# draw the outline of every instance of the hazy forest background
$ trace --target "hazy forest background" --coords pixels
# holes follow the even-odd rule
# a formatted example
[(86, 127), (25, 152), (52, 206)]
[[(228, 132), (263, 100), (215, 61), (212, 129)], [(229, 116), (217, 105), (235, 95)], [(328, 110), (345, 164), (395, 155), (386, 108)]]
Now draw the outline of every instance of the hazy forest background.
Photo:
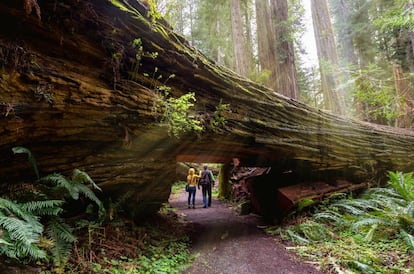
[(413, 98), (414, 46), (414, 17), (412, 0), (239, 0), (156, 0), (158, 9), (177, 32), (182, 33), (193, 46), (218, 63), (229, 68), (254, 81), (259, 82), (286, 96), (302, 101), (310, 105), (344, 115), (375, 123), (406, 128), (411, 128), (413, 123)]

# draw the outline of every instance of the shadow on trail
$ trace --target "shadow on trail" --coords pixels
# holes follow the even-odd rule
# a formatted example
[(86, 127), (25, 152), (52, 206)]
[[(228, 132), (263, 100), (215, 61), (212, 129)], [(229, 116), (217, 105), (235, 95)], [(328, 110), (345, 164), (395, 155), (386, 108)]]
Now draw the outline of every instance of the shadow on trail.
[(239, 216), (223, 202), (213, 198), (212, 206), (208, 208), (203, 208), (202, 203), (201, 192), (197, 190), (196, 201), (196, 209), (187, 209), (187, 197), (185, 192), (179, 195), (170, 198), (170, 202), (171, 206), (177, 209), (177, 213), (184, 216), (187, 221), (192, 225), (191, 243), (191, 252), (197, 256), (194, 264), (182, 273), (221, 273), (225, 274), (230, 273), (247, 274), (261, 273), (259, 274), (290, 273), (321, 273), (312, 266), (302, 262), (286, 251), (285, 247), (274, 237), (267, 235), (257, 226), (264, 225), (261, 217), (253, 214), (243, 216)]

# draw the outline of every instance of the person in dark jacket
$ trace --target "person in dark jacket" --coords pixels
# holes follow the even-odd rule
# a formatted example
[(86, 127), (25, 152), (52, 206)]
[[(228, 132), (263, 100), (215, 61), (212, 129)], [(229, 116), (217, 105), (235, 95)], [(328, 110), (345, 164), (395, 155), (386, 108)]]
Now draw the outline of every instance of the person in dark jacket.
[(211, 206), (211, 202), (212, 188), (214, 186), (214, 182), (215, 182), (214, 176), (211, 170), (209, 170), (207, 165), (204, 165), (203, 170), (201, 173), (201, 176), (199, 180), (198, 188), (200, 188), (200, 184), (202, 189), (203, 204), (203, 208), (206, 208)]

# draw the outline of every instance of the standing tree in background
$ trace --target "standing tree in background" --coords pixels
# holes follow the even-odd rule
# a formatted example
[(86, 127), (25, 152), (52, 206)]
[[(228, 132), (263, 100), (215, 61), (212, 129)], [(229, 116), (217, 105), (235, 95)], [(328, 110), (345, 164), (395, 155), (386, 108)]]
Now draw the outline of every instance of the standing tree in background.
[(258, 56), (259, 66), (259, 71), (261, 75), (262, 81), (266, 86), (276, 91), (278, 87), (277, 85), (276, 62), (276, 46), (275, 36), (272, 27), (270, 13), (270, 8), (268, 0), (255, 0), (256, 21), (257, 31)]
[(326, 0), (311, 0), (311, 8), (314, 31), (318, 57), (320, 70), (321, 82), (321, 87), (324, 98), (324, 102), (325, 108), (337, 114), (343, 114), (345, 113), (343, 97), (338, 90), (339, 83), (338, 82), (338, 60), (335, 42), (328, 7)]
[(241, 0), (242, 16), (244, 20), (244, 27), (246, 35), (245, 34), (246, 42), (246, 47), (248, 60), (249, 72), (249, 76), (251, 79), (251, 75), (254, 70), (254, 65), (256, 61), (256, 59), (253, 52), (254, 50), (254, 46), (256, 43), (255, 39), (253, 37), (253, 31), (252, 22), (254, 25), (253, 16), (252, 0)]
[(339, 63), (345, 66), (349, 66), (354, 67), (357, 63), (357, 58), (355, 53), (355, 49), (353, 41), (353, 32), (351, 23), (351, 19), (350, 0), (330, 0), (331, 9), (334, 20), (334, 28), (336, 36), (337, 45), (339, 57)]
[(230, 0), (231, 14), (231, 18), (232, 34), (234, 51), (235, 59), (235, 71), (241, 75), (246, 77), (250, 77), (249, 76), (251, 70), (251, 66), (249, 58), (249, 52), (247, 49), (247, 39), (245, 38), (241, 13), (241, 0)]
[(187, 36), (192, 31), (185, 30), (185, 26), (189, 25), (188, 22), (189, 17), (187, 11), (188, 11), (186, 7), (192, 3), (186, 3), (189, 1), (194, 1), (192, 0), (161, 0), (163, 1), (158, 1), (157, 6), (162, 13), (166, 20), (171, 24), (175, 31), (179, 33), (185, 34)]
[(195, 46), (212, 59), (225, 66), (230, 68), (234, 67), (234, 54), (232, 44), (232, 31), (230, 21), (230, 4), (228, 1), (216, 0), (211, 0), (207, 1), (200, 1), (197, 8), (194, 32), (193, 34), (195, 41)]
[(372, 122), (402, 127), (410, 127), (412, 123), (412, 113), (413, 105), (411, 97), (413, 90), (410, 90), (409, 75), (404, 72), (411, 71), (414, 67), (411, 34), (414, 27), (412, 12), (410, 8), (410, 1), (404, 0), (391, 1), (383, 0), (368, 1), (364, 0), (330, 0), (334, 18), (337, 41), (342, 62), (343, 67), (340, 71), (349, 71), (349, 76), (352, 80), (343, 85), (353, 92), (353, 105), (355, 109), (355, 114), (358, 118)]
[(275, 59), (276, 69), (275, 73), (277, 76), (277, 84), (275, 91), (291, 98), (298, 99), (299, 97), (299, 91), (296, 72), (292, 32), (288, 14), (288, 5), (287, 0), (271, 0), (271, 16), (274, 29), (274, 34), (276, 42), (276, 48)]

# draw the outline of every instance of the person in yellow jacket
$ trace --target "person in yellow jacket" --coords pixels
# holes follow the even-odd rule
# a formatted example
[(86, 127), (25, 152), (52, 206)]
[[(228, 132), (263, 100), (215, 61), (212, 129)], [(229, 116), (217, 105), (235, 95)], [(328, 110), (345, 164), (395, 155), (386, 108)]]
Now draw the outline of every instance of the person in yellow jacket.
[(188, 208), (191, 208), (190, 203), (191, 201), (192, 207), (193, 208), (195, 208), (195, 197), (196, 193), (197, 179), (199, 179), (201, 177), (201, 170), (199, 175), (197, 175), (195, 174), (195, 170), (194, 168), (190, 168), (188, 171), (187, 181), (188, 189)]

